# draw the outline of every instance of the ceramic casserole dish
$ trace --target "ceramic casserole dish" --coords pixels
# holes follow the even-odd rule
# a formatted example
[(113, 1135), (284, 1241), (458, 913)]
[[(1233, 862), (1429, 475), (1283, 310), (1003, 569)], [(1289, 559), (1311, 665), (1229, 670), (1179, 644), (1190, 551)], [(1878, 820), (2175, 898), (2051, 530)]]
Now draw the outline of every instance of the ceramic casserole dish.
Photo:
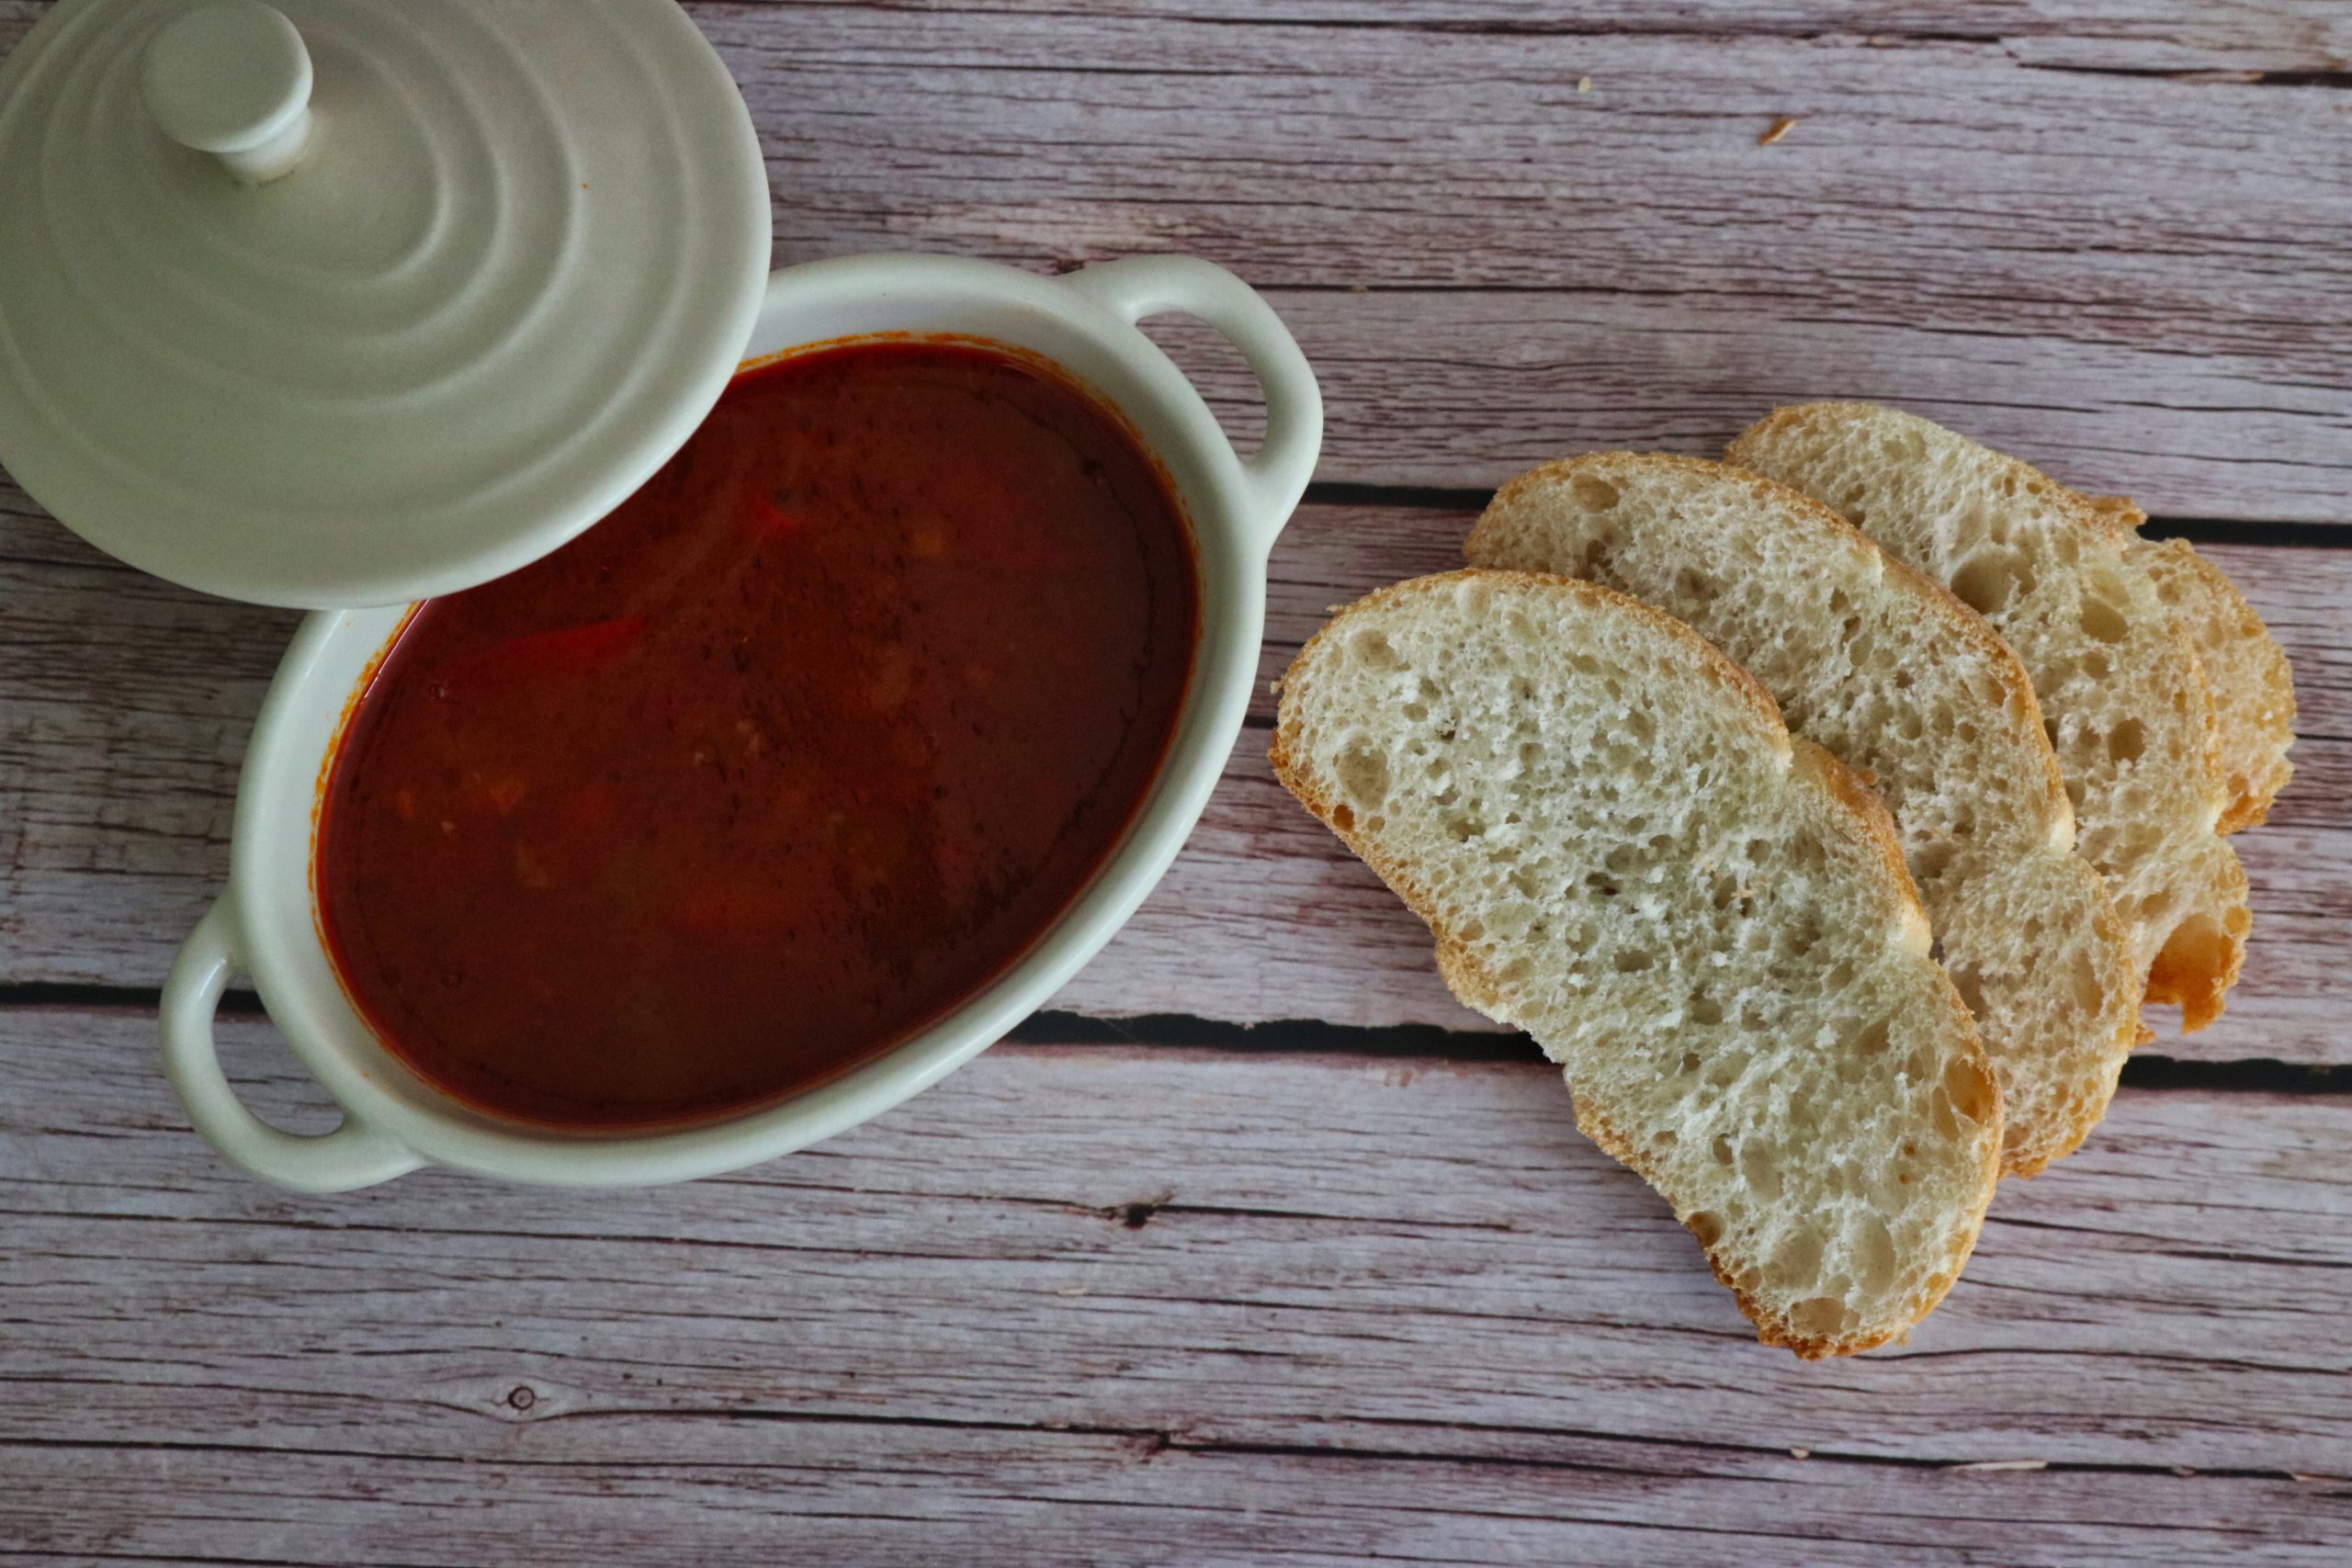
[[(229, 886), (181, 949), (162, 1002), (165, 1066), (196, 1126), (226, 1157), (254, 1175), (288, 1188), (334, 1191), (372, 1184), (430, 1163), (518, 1181), (584, 1186), (677, 1181), (737, 1168), (800, 1148), (898, 1104), (967, 1060), (1043, 1002), (1103, 945), (1161, 876), (1202, 810), (1238, 731), (1258, 665), (1268, 552), (1306, 484), (1320, 446), (1320, 399), (1305, 358), (1269, 306), (1230, 274), (1202, 261), (1155, 257), (1109, 263), (1054, 279), (957, 258), (892, 255), (831, 260), (774, 273), (746, 352), (747, 364), (810, 345), (885, 333), (980, 339), (1047, 360), (1124, 417), (1168, 474), (1190, 523), (1197, 556), (1202, 621), (1183, 708), (1160, 770), (1124, 839), (1054, 923), (1009, 966), (945, 1014), (855, 1069), (785, 1100), (718, 1121), (670, 1130), (595, 1133), (541, 1128), (484, 1114), (426, 1082), (386, 1049), (347, 999), (320, 932), (313, 870), (321, 790), (356, 697), (409, 615), (408, 605), (317, 612), (303, 623), (278, 671), (253, 733), (236, 807)], [(211, 1016), (229, 980), (246, 973), (296, 1056), (341, 1107), (341, 1124), (318, 1136), (290, 1134), (258, 1119), (239, 1100), (216, 1058)], [(1166, 311), (1204, 320), (1239, 348), (1261, 382), (1267, 407), (1266, 438), (1252, 457), (1238, 456), (1195, 388), (1136, 323)]]

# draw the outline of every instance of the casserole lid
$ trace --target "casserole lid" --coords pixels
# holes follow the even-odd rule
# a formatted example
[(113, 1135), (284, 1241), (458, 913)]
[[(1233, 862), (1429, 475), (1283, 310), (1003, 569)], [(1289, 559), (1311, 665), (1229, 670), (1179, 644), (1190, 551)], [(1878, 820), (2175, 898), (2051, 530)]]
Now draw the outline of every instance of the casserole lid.
[(68, 528), (132, 565), (195, 588), (257, 602), (315, 608), (396, 602), (472, 585), (538, 558), (600, 518), (670, 457), (710, 409), (737, 364), (760, 304), (769, 258), (769, 199), (756, 133), (725, 64), (672, 0), (62, 0), (0, 70), (0, 463)]

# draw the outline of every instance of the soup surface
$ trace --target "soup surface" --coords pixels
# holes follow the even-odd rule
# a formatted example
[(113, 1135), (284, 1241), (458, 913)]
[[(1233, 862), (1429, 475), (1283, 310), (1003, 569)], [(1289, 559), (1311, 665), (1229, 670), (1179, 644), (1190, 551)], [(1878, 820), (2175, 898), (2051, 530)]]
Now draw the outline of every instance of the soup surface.
[(1061, 380), (987, 348), (908, 341), (810, 352), (740, 376), (680, 455), (615, 513), (541, 563), (419, 609), (359, 699), (324, 786), (316, 872), (322, 930), (348, 993), (389, 1048), (429, 1079), (486, 1111), (537, 1122), (600, 1128), (671, 1122), (741, 1109), (824, 1079), (888, 1047), (974, 991), (1039, 937), (1104, 860), (1148, 793), (1182, 706), (1198, 627), (1193, 547), (1167, 481), (1116, 419)]

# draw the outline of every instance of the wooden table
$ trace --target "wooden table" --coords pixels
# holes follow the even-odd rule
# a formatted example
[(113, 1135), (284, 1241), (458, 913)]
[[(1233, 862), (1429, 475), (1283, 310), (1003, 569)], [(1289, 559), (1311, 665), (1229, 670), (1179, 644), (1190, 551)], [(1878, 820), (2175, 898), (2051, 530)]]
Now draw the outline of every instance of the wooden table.
[[(747, 93), (770, 159), (778, 263), (880, 248), (952, 251), (1046, 270), (1138, 252), (1206, 254), (1265, 288), (1324, 377), (1331, 425), (1319, 480), (1273, 557), (1269, 677), (1332, 603), (1449, 563), (1485, 492), (1532, 460), (1611, 444), (1708, 453), (1773, 402), (1829, 394), (1894, 400), (2027, 456), (2082, 489), (2129, 491), (2235, 574), (2293, 653), (2303, 708), (2297, 779), (2267, 827), (2240, 838), (2258, 909), (2252, 957), (2222, 1025), (2135, 1057), (2109, 1120), (2078, 1157), (2001, 1193), (1968, 1275), (1906, 1348), (1817, 1366), (1759, 1347), (1653, 1194), (1577, 1136), (1555, 1073), (1449, 1000), (1420, 929), (1270, 781), (1262, 701), (1192, 845), (1137, 919), (1053, 1007), (941, 1088), (822, 1148), (726, 1179), (616, 1195), (519, 1190), (430, 1172), (343, 1198), (291, 1197), (234, 1176), (188, 1130), (155, 1064), (155, 991), (175, 944), (222, 880), (239, 755), (291, 617), (194, 597), (102, 559), (2, 484), (0, 494), (0, 1559), (288, 1563), (1164, 1562), (2167, 1563), (2352, 1562), (2352, 6), (2165, 0), (1511, 4), (1503, 0), (988, 0), (987, 4), (696, 5)], [(297, 1128), (327, 1119), (246, 998), (230, 1028), (236, 1077)], [(1196, 330), (1166, 336), (1246, 426), (1239, 363)], [(0, 0), (0, 46), (40, 7)]]

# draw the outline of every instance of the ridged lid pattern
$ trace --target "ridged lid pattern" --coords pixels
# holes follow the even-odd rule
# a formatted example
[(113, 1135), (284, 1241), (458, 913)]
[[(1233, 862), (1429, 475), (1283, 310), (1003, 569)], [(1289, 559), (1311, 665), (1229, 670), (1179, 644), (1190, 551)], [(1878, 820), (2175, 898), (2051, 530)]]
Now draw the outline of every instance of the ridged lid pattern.
[(672, 0), (279, 0), (314, 68), (308, 141), (292, 172), (254, 186), (163, 132), (141, 94), (142, 58), (152, 36), (187, 7), (147, 0), (65, 0), (28, 35), (0, 75), (0, 457), (32, 496), (91, 542), (149, 571), (216, 593), (300, 606), (386, 603), (470, 585), (538, 558), (604, 515), (680, 446), (723, 389), (750, 332), (768, 265), (770, 210), (757, 138), (726, 67)]

